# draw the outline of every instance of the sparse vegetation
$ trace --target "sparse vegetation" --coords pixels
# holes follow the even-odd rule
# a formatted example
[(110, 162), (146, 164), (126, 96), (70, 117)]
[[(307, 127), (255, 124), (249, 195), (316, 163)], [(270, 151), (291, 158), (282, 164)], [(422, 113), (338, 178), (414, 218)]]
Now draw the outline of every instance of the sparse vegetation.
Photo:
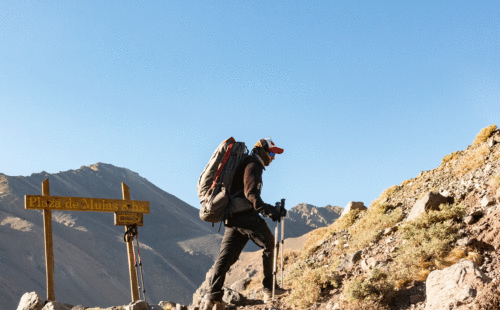
[(348, 284), (346, 285), (345, 294), (351, 301), (356, 300), (365, 301), (363, 300), (379, 301), (383, 301), (387, 302), (390, 298), (394, 289), (393, 284), (388, 279), (388, 275), (376, 268), (368, 275), (362, 275), (355, 278)]
[(455, 151), (443, 157), (441, 164), (446, 164), (446, 163), (458, 160), (461, 154), (461, 152), (457, 151)]
[[(391, 254), (387, 260), (388, 247), (383, 255), (384, 264), (373, 264), (371, 273), (359, 273), (359, 269), (347, 271), (348, 278), (339, 277), (337, 267), (342, 259), (358, 250), (365, 250), (382, 238), (384, 229), (394, 226), (403, 219), (403, 208), (394, 208), (393, 203), (400, 203), (411, 192), (412, 198), (417, 198), (437, 188), (429, 188), (440, 184), (428, 182), (440, 172), (454, 173), (457, 178), (482, 167), (488, 161), (500, 159), (500, 148), (496, 147), (490, 148), (485, 142), (496, 129), (496, 124), (480, 130), (472, 146), (466, 150), (453, 152), (443, 157), (441, 166), (431, 171), (421, 172), (419, 176), (388, 188), (363, 211), (354, 210), (343, 216), (328, 227), (318, 229), (312, 232), (300, 257), (295, 257), (286, 280), (287, 287), (291, 289), (291, 294), (284, 300), (295, 308), (305, 309), (329, 295), (332, 289), (340, 288), (335, 292), (342, 292), (345, 297), (340, 302), (342, 309), (389, 309), (389, 304), (394, 302), (393, 298), (400, 289), (425, 281), (433, 270), (446, 268), (465, 258), (479, 265), (483, 263), (484, 257), (473, 249), (455, 246), (459, 228), (463, 225), (461, 221), (466, 212), (466, 206), (459, 204), (442, 204), (438, 210), (424, 213), (416, 220), (403, 223), (398, 227), (398, 231), (386, 240), (399, 240), (395, 246), (390, 243)], [(476, 309), (498, 309), (500, 305), (499, 288), (496, 286), (479, 296)], [(500, 173), (489, 178), (490, 190), (500, 197)], [(375, 245), (376, 255), (380, 255), (380, 245)], [(362, 270), (368, 270), (364, 264)]]
[(380, 196), (370, 204), (370, 207), (386, 202), (389, 197), (390, 197), (400, 189), (401, 188), (397, 185), (394, 185), (384, 190)]
[(332, 225), (314, 230), (309, 236), (304, 246), (304, 252), (305, 256), (302, 258), (305, 259), (315, 252), (319, 245), (318, 242), (324, 240), (325, 238), (333, 236), (337, 232), (339, 232), (348, 228), (353, 225), (361, 212), (358, 210), (352, 210), (338, 219), (337, 219)]
[(473, 142), (473, 146), (477, 146), (481, 144), (486, 141), (497, 128), (498, 127), (494, 124), (484, 128), (478, 133), (474, 141)]
[(455, 174), (458, 177), (460, 177), (471, 171), (473, 171), (483, 165), (485, 161), (485, 157), (490, 151), (490, 150), (487, 144), (483, 144), (461, 157), (456, 167)]
[(297, 268), (292, 271), (296, 274), (291, 275), (291, 280), (289, 283), (293, 288), (291, 293), (287, 298), (287, 302), (301, 309), (305, 309), (319, 299), (323, 290), (329, 287), (334, 288), (338, 287), (340, 284), (336, 270), (338, 263), (329, 264), (315, 268)]
[(458, 227), (457, 219), (462, 218), (465, 213), (465, 207), (457, 204), (444, 204), (440, 206), (441, 210), (425, 213), (417, 219), (404, 224), (400, 229), (403, 240), (405, 240), (399, 249), (393, 268), (400, 271), (394, 273), (394, 280), (398, 287), (405, 285), (408, 281), (413, 280), (424, 281), (431, 270), (448, 266), (447, 261), (447, 257), (451, 252), (451, 243), (456, 240), (456, 234)]
[(328, 227), (318, 229), (312, 232), (305, 245), (303, 253), (300, 259), (300, 263), (296, 263), (291, 270), (286, 278), (287, 286), (292, 288), (292, 292), (286, 299), (289, 303), (300, 309), (305, 309), (318, 300), (325, 289), (329, 287), (334, 288), (339, 286), (340, 284), (336, 270), (340, 261), (336, 258), (346, 250), (343, 247), (344, 241), (342, 237), (338, 237), (339, 244), (320, 264), (316, 263), (311, 263), (309, 259), (317, 250), (320, 246), (320, 242), (335, 235), (337, 233), (347, 229), (352, 226), (358, 218), (360, 214), (360, 210), (352, 210), (338, 219), (333, 224)]
[(389, 210), (387, 203), (380, 203), (376, 205), (372, 205), (369, 209), (365, 211), (357, 222), (348, 229), (352, 237), (350, 241), (351, 247), (356, 251), (365, 247), (379, 236), (381, 231), (385, 229), (393, 226), (402, 219), (402, 209)]

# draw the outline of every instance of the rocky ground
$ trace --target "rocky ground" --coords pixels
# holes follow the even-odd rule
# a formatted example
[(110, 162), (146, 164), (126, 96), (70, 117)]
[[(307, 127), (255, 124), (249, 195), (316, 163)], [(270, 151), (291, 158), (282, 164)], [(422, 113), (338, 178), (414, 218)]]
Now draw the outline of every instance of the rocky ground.
[[(494, 295), (498, 295), (497, 284), (500, 280), (500, 259), (497, 252), (500, 245), (500, 154), (500, 131), (496, 130), (492, 133), (490, 138), (480, 144), (469, 146), (466, 150), (453, 153), (443, 158), (443, 163), (435, 169), (421, 172), (416, 178), (407, 180), (401, 184), (388, 189), (381, 197), (381, 202), (389, 206), (389, 210), (400, 209), (402, 215), (399, 223), (380, 232), (378, 237), (366, 247), (353, 253), (339, 257), (341, 262), (339, 274), (342, 284), (340, 288), (328, 288), (323, 290), (320, 299), (306, 309), (344, 309), (343, 302), (346, 298), (342, 287), (355, 277), (370, 273), (374, 268), (383, 269), (393, 262), (403, 241), (397, 228), (411, 217), (418, 202), (424, 200), (430, 192), (436, 193), (445, 200), (465, 206), (465, 215), (457, 221), (458, 232), (452, 247), (468, 251), (478, 255), (474, 267), (461, 267), (462, 260), (451, 267), (443, 268), (444, 272), (460, 267), (459, 274), (475, 274), (476, 277), (468, 282), (462, 277), (454, 280), (448, 275), (443, 275), (441, 279), (433, 280), (439, 283), (430, 283), (432, 272), (440, 272), (439, 268), (430, 268), (431, 273), (427, 279), (411, 281), (395, 291), (395, 295), (385, 309), (412, 309), (416, 310), (447, 309), (500, 309), (499, 297), (495, 299)], [(342, 240), (348, 248), (352, 237), (347, 229), (329, 238), (320, 241), (314, 252), (308, 259), (319, 265), (338, 245), (338, 240)], [(258, 290), (245, 291), (250, 300), (245, 306), (237, 307), (243, 309), (298, 309), (285, 302), (286, 296), (271, 305), (261, 305)], [(444, 289), (435, 287), (446, 280), (465, 283), (458, 289), (462, 290), (452, 296), (448, 294), (445, 300), (439, 300)], [(428, 295), (439, 301), (438, 305), (431, 303)], [(366, 309), (384, 309), (375, 305)], [(251, 274), (253, 270), (246, 270)]]

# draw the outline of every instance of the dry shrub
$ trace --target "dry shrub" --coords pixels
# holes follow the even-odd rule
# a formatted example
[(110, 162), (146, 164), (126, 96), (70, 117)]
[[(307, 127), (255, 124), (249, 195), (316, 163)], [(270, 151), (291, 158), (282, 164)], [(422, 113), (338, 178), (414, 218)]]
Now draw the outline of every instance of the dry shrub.
[(353, 224), (349, 230), (352, 237), (349, 243), (353, 249), (358, 250), (367, 246), (370, 242), (374, 240), (380, 235), (380, 231), (393, 226), (401, 220), (403, 216), (400, 208), (390, 211), (387, 204), (379, 203), (379, 204), (371, 206), (354, 225)]
[(458, 160), (461, 154), (461, 152), (457, 151), (455, 151), (443, 157), (441, 164), (444, 164), (449, 162)]
[(450, 252), (444, 260), (453, 264), (457, 262), (463, 258), (467, 257), (468, 253), (468, 250), (461, 247), (455, 247), (454, 249), (450, 251)]
[(473, 146), (475, 146), (479, 145), (487, 140), (496, 129), (498, 127), (495, 125), (490, 125), (490, 126), (483, 128), (477, 135), (473, 143)]
[(394, 185), (384, 190), (379, 197), (370, 204), (370, 207), (386, 202), (388, 198), (389, 198), (401, 188), (397, 185)]
[(478, 293), (474, 301), (472, 308), (474, 310), (495, 310), (500, 309), (500, 286), (498, 282), (493, 282), (486, 285), (481, 289), (478, 290)]
[(490, 151), (488, 144), (482, 144), (476, 148), (471, 150), (465, 155), (460, 158), (456, 167), (455, 176), (460, 177), (471, 171), (473, 171), (483, 165), (485, 161), (485, 157)]
[(388, 279), (388, 275), (376, 268), (368, 275), (363, 275), (356, 277), (347, 284), (344, 290), (345, 295), (350, 301), (359, 300), (368, 300), (381, 302), (385, 304), (389, 302), (394, 292), (394, 286)]
[(459, 255), (458, 250), (452, 251), (451, 244), (456, 240), (458, 228), (456, 220), (463, 217), (465, 213), (465, 207), (457, 204), (442, 204), (439, 211), (431, 211), (424, 213), (416, 220), (405, 223), (400, 229), (402, 238), (405, 240), (398, 251), (399, 255), (395, 258), (394, 267), (394, 280), (399, 287), (412, 280), (424, 281), (431, 269), (438, 268), (443, 268), (449, 266), (454, 259)]
[(358, 210), (355, 209), (350, 211), (334, 222), (329, 228), (329, 233), (331, 234), (347, 229), (353, 225), (354, 223), (359, 217), (362, 211)]
[(467, 256), (467, 259), (472, 261), (476, 263), (478, 266), (482, 265), (482, 264), (484, 260), (484, 256), (476, 252), (469, 252)]
[[(359, 217), (361, 212), (358, 210), (352, 210), (338, 219), (332, 225), (312, 231), (308, 237), (302, 253), (296, 260), (297, 262), (290, 268), (286, 280), (287, 286), (291, 288), (292, 292), (285, 300), (299, 309), (304, 309), (316, 302), (323, 292), (328, 287), (338, 287), (340, 284), (336, 270), (339, 263), (340, 262), (332, 257), (337, 257), (345, 251), (342, 246), (338, 246), (322, 263), (323, 265), (313, 263), (308, 258), (312, 256), (318, 249), (324, 240), (330, 238), (338, 232), (345, 230), (352, 226)], [(343, 245), (343, 240), (339, 237), (339, 245)]]
[(459, 261), (464, 258), (471, 261), (475, 262), (478, 266), (482, 265), (484, 258), (483, 256), (475, 251), (471, 251), (470, 248), (455, 247), (454, 249), (449, 252), (447, 256), (442, 259), (435, 259), (439, 262), (440, 266), (435, 265), (440, 269), (451, 266)]
[(324, 290), (330, 287), (333, 288), (339, 287), (340, 284), (340, 280), (336, 271), (337, 263), (314, 268), (297, 268), (293, 270), (291, 276), (287, 280), (287, 285), (292, 288), (290, 295), (285, 300), (297, 308), (304, 309), (310, 306), (319, 299)]

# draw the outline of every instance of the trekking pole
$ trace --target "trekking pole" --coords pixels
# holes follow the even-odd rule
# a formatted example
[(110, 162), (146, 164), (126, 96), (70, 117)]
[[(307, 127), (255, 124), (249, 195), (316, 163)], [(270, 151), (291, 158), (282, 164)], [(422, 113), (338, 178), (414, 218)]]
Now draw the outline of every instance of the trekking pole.
[[(137, 225), (133, 224), (135, 225), (131, 225), (129, 229), (125, 232), (124, 239), (125, 242), (131, 242), (134, 261), (134, 266), (136, 270), (137, 283), (138, 289), (138, 295), (140, 294), (141, 288), (141, 283), (139, 277), (139, 266), (137, 260), (137, 256), (139, 256), (139, 261), (140, 259), (140, 251), (136, 256), (136, 251), (134, 246), (133, 245), (133, 240), (135, 236), (136, 238), (136, 243), (139, 251), (138, 235)], [(140, 296), (137, 297), (140, 298)], [(143, 295), (145, 298), (144, 294)]]
[[(279, 229), (279, 221), (275, 229), (275, 237), (274, 252), (273, 271), (273, 275), (272, 294), (272, 301), (276, 300), (275, 299), (275, 291), (277, 272), (277, 260), (278, 252), (279, 240), (278, 242), (279, 235), (278, 237)], [(279, 202), (276, 202), (276, 208), (279, 208)]]
[(281, 207), (280, 211), (282, 212), (281, 225), (281, 287), (284, 289), (283, 275), (284, 271), (284, 229), (285, 209), (285, 199), (281, 199), (281, 203), (280, 207)]
[[(138, 237), (138, 233), (137, 231), (136, 241), (138, 254), (140, 270), (141, 280), (142, 288), (142, 292), (144, 300), (145, 302), (146, 300), (147, 302), (145, 293), (146, 293), (144, 281), (143, 272), (143, 268), (142, 261), (140, 253), (140, 249)], [(140, 289), (140, 284), (139, 287)]]

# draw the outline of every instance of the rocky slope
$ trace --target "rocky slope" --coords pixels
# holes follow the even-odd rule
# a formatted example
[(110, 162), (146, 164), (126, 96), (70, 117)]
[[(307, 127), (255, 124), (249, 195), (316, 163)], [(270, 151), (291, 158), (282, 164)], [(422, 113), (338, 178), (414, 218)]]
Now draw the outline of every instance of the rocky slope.
[(270, 305), (263, 305), (259, 285), (262, 276), (247, 266), (246, 275), (237, 283), (227, 289), (226, 301), (238, 305), (238, 309), (361, 309), (412, 309), (425, 310), (452, 309), (500, 309), (500, 260), (498, 253), (500, 241), (500, 131), (494, 125), (480, 131), (472, 146), (445, 156), (437, 168), (422, 172), (418, 176), (386, 189), (366, 210), (354, 210), (344, 215), (332, 225), (311, 232), (303, 250), (286, 253), (284, 286), (291, 291)]
[[(498, 284), (500, 273), (500, 261), (497, 250), (500, 245), (500, 224), (498, 220), (500, 213), (500, 131), (493, 125), (479, 132), (473, 145), (462, 151), (452, 153), (444, 157), (440, 166), (387, 189), (367, 210), (346, 215), (328, 228), (312, 232), (308, 245), (288, 270), (288, 284), (293, 290), (288, 297), (280, 301), (280, 308), (342, 309), (500, 309)], [(299, 282), (308, 280), (317, 290), (301, 288)], [(473, 266), (466, 265), (463, 259), (474, 262)], [(458, 274), (458, 278), (453, 278), (453, 273)]]

